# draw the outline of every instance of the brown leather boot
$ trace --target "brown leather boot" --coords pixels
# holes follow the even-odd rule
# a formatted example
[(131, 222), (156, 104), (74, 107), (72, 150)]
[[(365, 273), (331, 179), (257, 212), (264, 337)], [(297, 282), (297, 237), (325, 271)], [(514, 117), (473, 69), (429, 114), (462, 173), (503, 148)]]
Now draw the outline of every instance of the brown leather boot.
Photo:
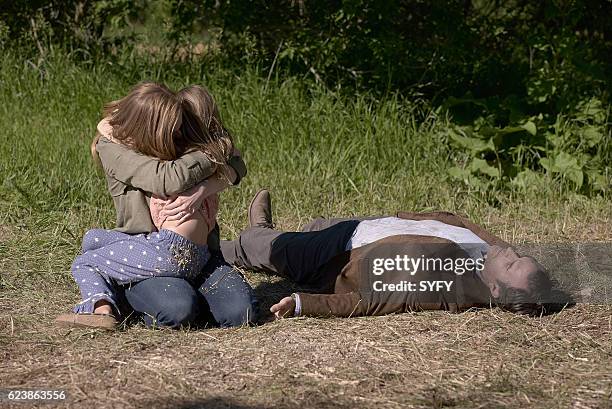
[(250, 227), (254, 227), (273, 228), (271, 200), (269, 190), (263, 189), (256, 193), (251, 202), (248, 209), (248, 218)]

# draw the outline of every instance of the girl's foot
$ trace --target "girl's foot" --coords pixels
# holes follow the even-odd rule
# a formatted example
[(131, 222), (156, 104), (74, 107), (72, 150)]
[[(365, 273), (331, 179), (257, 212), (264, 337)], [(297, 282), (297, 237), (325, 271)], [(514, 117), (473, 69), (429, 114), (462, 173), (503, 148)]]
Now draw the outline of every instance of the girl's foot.
[(112, 312), (112, 307), (110, 303), (104, 300), (99, 300), (101, 301), (96, 302), (94, 306), (94, 314), (108, 315), (112, 315), (113, 311)]

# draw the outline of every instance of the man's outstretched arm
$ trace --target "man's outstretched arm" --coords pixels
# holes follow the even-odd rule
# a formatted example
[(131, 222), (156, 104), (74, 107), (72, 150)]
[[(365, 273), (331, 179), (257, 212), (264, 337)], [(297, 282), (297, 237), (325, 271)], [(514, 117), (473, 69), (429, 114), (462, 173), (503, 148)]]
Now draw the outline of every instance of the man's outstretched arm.
[(468, 301), (458, 303), (452, 300), (448, 300), (444, 297), (421, 300), (415, 297), (402, 300), (392, 299), (373, 293), (363, 293), (356, 291), (342, 294), (322, 294), (296, 293), (284, 298), (271, 307), (270, 311), (278, 318), (287, 318), (297, 316), (324, 317), (342, 317), (375, 316), (413, 311), (441, 310), (455, 313), (483, 305)]
[(297, 316), (326, 317), (342, 317), (361, 316), (367, 314), (367, 309), (359, 293), (355, 292), (341, 294), (320, 294), (296, 293), (282, 299), (276, 304), (271, 307), (270, 311), (278, 318), (287, 318)]

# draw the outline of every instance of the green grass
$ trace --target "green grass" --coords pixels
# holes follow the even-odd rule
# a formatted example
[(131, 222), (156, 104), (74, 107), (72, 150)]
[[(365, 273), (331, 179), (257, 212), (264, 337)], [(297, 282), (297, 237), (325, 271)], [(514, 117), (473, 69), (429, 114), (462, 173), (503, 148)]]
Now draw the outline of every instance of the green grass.
[[(399, 406), (525, 406), (530, 400), (549, 407), (577, 402), (596, 405), (606, 400), (604, 366), (609, 347), (609, 310), (573, 310), (560, 317), (533, 321), (494, 311), (475, 315), (428, 314), (346, 320), (292, 320), (251, 329), (192, 331), (148, 331), (139, 326), (112, 335), (84, 332), (59, 332), (50, 323), (55, 315), (68, 310), (79, 297), (68, 268), (79, 249), (82, 235), (89, 227), (114, 227), (114, 210), (102, 176), (90, 161), (89, 148), (103, 103), (126, 94), (131, 86), (141, 80), (160, 80), (176, 88), (192, 83), (205, 84), (217, 98), (224, 119), (246, 160), (250, 173), (239, 186), (223, 194), (220, 221), (223, 237), (234, 238), (246, 224), (246, 207), (254, 191), (264, 186), (272, 190), (277, 225), (294, 230), (312, 217), (388, 214), (401, 210), (448, 210), (465, 214), (511, 242), (610, 241), (611, 197), (576, 195), (548, 178), (527, 190), (474, 191), (447, 178), (446, 170), (463, 157), (449, 148), (445, 134), (450, 122), (426, 107), (396, 98), (376, 102), (364, 94), (350, 98), (291, 79), (282, 82), (251, 69), (239, 74), (212, 64), (183, 66), (133, 59), (121, 65), (106, 62), (74, 64), (64, 53), (51, 50), (44, 60), (28, 60), (9, 50), (0, 57), (0, 248), (0, 385), (68, 387), (78, 407), (108, 397), (107, 405), (138, 406), (159, 396), (172, 401), (190, 395), (222, 406), (227, 396), (248, 396), (236, 401), (265, 405), (318, 407), (322, 405), (395, 407)], [(457, 334), (461, 333), (492, 355), (467, 354)], [(248, 271), (247, 278), (254, 286), (274, 279)], [(447, 341), (452, 354), (440, 359), (439, 340)], [(507, 346), (493, 335), (502, 328), (512, 341)], [(338, 348), (348, 342), (363, 345), (345, 353)], [(494, 354), (507, 355), (508, 365), (500, 367)], [(407, 371), (413, 371), (428, 381), (417, 383)], [(437, 382), (448, 373), (454, 382)], [(148, 379), (142, 384), (134, 383), (134, 377)], [(144, 356), (142, 363), (134, 363), (136, 356)], [(171, 363), (162, 359), (169, 350)], [(540, 384), (546, 374), (555, 376)]]
[(308, 90), (295, 80), (266, 82), (254, 69), (237, 76), (214, 65), (174, 69), (168, 64), (146, 64), (137, 61), (123, 67), (105, 63), (75, 65), (62, 52), (54, 51), (43, 61), (29, 61), (9, 53), (2, 57), (0, 75), (0, 120), (3, 125), (0, 169), (2, 200), (14, 210), (0, 216), (1, 224), (38, 220), (42, 225), (51, 224), (55, 213), (60, 218), (68, 210), (78, 211), (80, 224), (70, 226), (78, 238), (84, 224), (112, 226), (114, 219), (110, 198), (105, 192), (104, 181), (91, 162), (88, 149), (103, 103), (126, 94), (137, 81), (150, 79), (165, 82), (176, 88), (192, 83), (202, 83), (209, 87), (219, 102), (225, 122), (235, 135), (238, 146), (242, 149), (249, 168), (249, 176), (239, 188), (224, 196), (223, 211), (233, 223), (243, 224), (245, 200), (260, 186), (269, 186), (277, 199), (277, 210), (281, 217), (289, 216), (297, 224), (314, 215), (388, 213), (401, 209), (444, 209), (460, 211), (478, 219), (491, 211), (522, 212), (524, 204), (530, 207), (529, 214), (542, 210), (541, 217), (554, 217), (567, 206), (583, 213), (598, 213), (609, 203), (610, 197), (585, 198), (567, 191), (549, 179), (527, 191), (473, 191), (447, 177), (446, 170), (462, 157), (448, 148), (445, 131), (449, 121), (424, 108), (396, 99), (376, 102), (365, 96), (342, 98), (327, 90), (312, 87)]

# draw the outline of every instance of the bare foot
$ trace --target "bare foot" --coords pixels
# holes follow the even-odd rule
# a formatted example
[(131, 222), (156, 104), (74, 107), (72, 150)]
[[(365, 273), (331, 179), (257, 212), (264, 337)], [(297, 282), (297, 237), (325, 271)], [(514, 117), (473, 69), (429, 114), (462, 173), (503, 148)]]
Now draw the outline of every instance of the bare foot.
[(295, 309), (295, 300), (291, 297), (286, 297), (282, 299), (277, 303), (273, 305), (269, 310), (275, 315), (276, 319), (280, 319), (293, 316)]
[(104, 300), (99, 300), (101, 301), (96, 302), (94, 306), (94, 312), (95, 314), (99, 314), (112, 315), (112, 308), (111, 304)]

